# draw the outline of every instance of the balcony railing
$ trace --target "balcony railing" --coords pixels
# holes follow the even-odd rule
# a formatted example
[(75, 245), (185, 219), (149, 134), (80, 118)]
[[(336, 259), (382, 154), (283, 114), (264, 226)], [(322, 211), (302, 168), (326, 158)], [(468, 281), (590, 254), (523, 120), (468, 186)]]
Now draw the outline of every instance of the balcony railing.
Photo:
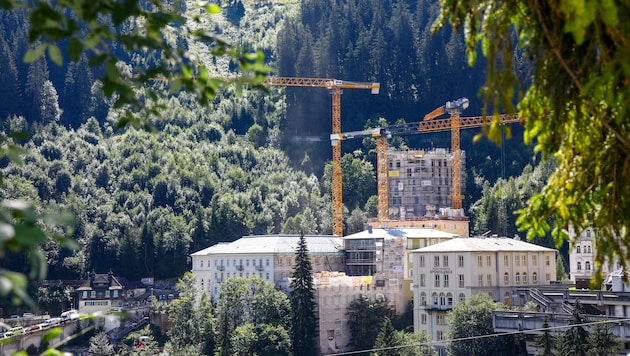
[(221, 265), (216, 268), (220, 271), (224, 271), (225, 270), (225, 266), (223, 265)]
[(241, 264), (242, 265), (238, 265), (237, 268), (239, 271), (243, 271), (244, 270), (244, 266)]

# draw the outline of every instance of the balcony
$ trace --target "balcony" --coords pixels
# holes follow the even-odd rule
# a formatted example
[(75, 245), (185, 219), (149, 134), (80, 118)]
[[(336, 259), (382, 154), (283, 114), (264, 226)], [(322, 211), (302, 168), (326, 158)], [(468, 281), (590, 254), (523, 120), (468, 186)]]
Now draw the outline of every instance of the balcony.
[(220, 271), (224, 271), (225, 270), (225, 266), (223, 265), (221, 265), (216, 268)]
[(241, 264), (235, 267), (240, 271), (243, 271), (244, 270), (244, 266)]
[(263, 265), (261, 264), (259, 265), (255, 265), (256, 270), (261, 271), (265, 270), (264, 269)]

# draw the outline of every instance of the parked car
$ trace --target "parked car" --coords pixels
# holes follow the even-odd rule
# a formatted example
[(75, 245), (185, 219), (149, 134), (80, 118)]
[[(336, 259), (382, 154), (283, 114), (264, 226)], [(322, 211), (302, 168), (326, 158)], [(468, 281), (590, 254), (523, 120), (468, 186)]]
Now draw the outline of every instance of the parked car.
[(79, 319), (80, 315), (76, 309), (72, 309), (61, 313), (60, 317), (62, 321), (62, 322), (73, 321)]
[(20, 326), (12, 328), (10, 330), (5, 333), (5, 337), (10, 337), (23, 334), (24, 332), (24, 327)]
[(24, 314), (23, 312), (22, 318), (29, 318), (34, 317), (34, 314), (29, 312), (25, 312)]
[(44, 329), (43, 328), (41, 324), (34, 324), (36, 325), (31, 325), (24, 328), (25, 333), (29, 333), (37, 331)]
[(47, 326), (48, 327), (52, 327), (57, 326), (61, 324), (62, 320), (60, 317), (55, 317), (49, 319), (44, 322)]

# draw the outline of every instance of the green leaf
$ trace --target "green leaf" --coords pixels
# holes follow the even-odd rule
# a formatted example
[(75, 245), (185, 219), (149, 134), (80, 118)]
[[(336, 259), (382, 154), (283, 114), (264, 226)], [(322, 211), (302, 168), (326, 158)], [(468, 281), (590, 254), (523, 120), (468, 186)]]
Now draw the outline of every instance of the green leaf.
[(73, 62), (74, 61), (78, 61), (80, 57), (83, 50), (83, 45), (79, 39), (75, 37), (72, 37), (69, 42), (68, 45), (68, 51), (69, 55)]
[(14, 226), (15, 230), (15, 240), (23, 244), (28, 245), (32, 245), (39, 244), (43, 243), (47, 241), (47, 235), (40, 228), (36, 226), (32, 226), (28, 225), (19, 224)]
[(48, 54), (50, 58), (55, 64), (59, 66), (63, 65), (63, 58), (60, 50), (56, 45), (50, 44), (49, 43), (48, 50)]
[(50, 343), (53, 339), (57, 338), (62, 332), (61, 328), (54, 328), (47, 332), (46, 332), (42, 338), (41, 342), (42, 344), (46, 344)]
[(207, 11), (211, 14), (219, 14), (221, 11), (221, 7), (216, 4), (210, 4), (205, 6), (206, 11)]
[(23, 59), (24, 63), (31, 63), (35, 61), (44, 54), (45, 51), (47, 46), (46, 44), (40, 44), (39, 46), (33, 49), (32, 48), (28, 49)]
[(15, 230), (13, 226), (13, 225), (5, 223), (0, 223), (0, 243), (7, 240), (12, 239), (15, 235)]

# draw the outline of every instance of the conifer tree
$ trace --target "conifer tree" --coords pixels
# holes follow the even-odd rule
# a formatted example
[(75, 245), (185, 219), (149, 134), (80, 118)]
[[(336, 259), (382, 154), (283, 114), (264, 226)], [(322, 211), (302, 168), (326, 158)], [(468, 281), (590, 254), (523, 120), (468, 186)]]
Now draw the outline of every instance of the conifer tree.
[(588, 340), (588, 347), (587, 356), (607, 356), (618, 355), (622, 344), (617, 336), (612, 332), (612, 328), (610, 324), (596, 324), (589, 335)]
[(546, 315), (545, 314), (542, 326), (543, 330), (543, 334), (540, 335), (535, 338), (535, 345), (538, 349), (537, 356), (553, 356), (553, 350), (554, 338), (551, 334), (549, 330), (549, 323)]
[(305, 238), (302, 233), (296, 251), (296, 264), (292, 275), (290, 297), (292, 320), (292, 341), (294, 354), (299, 355), (314, 355), (315, 348), (314, 342), (318, 328), (317, 317), (315, 310), (315, 299), (312, 272), (312, 267)]
[(398, 336), (389, 318), (387, 318), (383, 324), (378, 335), (374, 344), (374, 347), (377, 351), (371, 353), (371, 356), (388, 355), (392, 356), (396, 356), (400, 354), (397, 346), (401, 346), (399, 340)]
[(569, 325), (574, 325), (565, 332), (557, 337), (555, 353), (557, 355), (565, 355), (586, 356), (588, 347), (585, 341), (587, 340), (589, 332), (582, 325), (586, 321), (580, 312), (581, 307), (579, 301), (577, 299), (573, 312), (573, 318), (569, 321)]

